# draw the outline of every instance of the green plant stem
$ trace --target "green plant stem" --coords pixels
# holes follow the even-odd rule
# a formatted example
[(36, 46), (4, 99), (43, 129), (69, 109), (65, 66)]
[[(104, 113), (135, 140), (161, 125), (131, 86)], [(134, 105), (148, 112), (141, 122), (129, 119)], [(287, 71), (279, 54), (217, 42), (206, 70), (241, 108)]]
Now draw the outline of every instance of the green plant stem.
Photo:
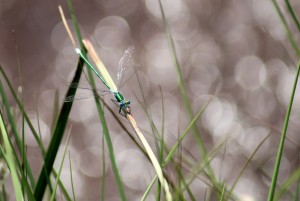
[(280, 142), (276, 160), (274, 171), (270, 188), (268, 197), (268, 201), (273, 201), (274, 197), (275, 190), (278, 176), (279, 172), (280, 165), (283, 149), (286, 136), (287, 128), (288, 128), (289, 120), (293, 103), (295, 93), (300, 70), (300, 64), (299, 62), (295, 78), (294, 83), (290, 99), (287, 112), (286, 115), (283, 128)]
[(275, 0), (272, 0), (272, 1), (277, 12), (284, 27), (286, 31), (287, 35), (288, 38), (298, 58), (300, 57), (300, 51), (298, 47), (297, 43), (296, 43), (292, 33), (291, 34), (291, 30), (290, 30), (286, 21), (279, 7), (279, 6)]
[[(167, 38), (172, 56), (178, 79), (178, 86), (179, 86), (185, 108), (188, 115), (190, 121), (192, 120), (194, 115), (193, 114), (190, 101), (187, 95), (184, 83), (181, 72), (179, 63), (176, 52), (174, 41), (169, 28), (164, 12), (161, 0), (158, 0), (162, 16), (163, 22), (163, 27), (164, 27)], [(198, 145), (199, 151), (200, 154), (202, 159), (207, 162), (208, 161), (206, 149), (204, 145), (204, 143), (200, 135), (199, 136), (198, 128), (196, 124), (195, 123), (192, 127), (193, 133)], [(213, 171), (210, 166), (210, 164), (209, 163), (206, 169), (208, 171), (211, 181), (215, 184), (217, 183)]]
[(286, 3), (289, 11), (296, 25), (299, 32), (300, 32), (300, 24), (298, 19), (295, 13), (293, 8), (292, 7), (290, 3), (290, 0), (285, 0)]

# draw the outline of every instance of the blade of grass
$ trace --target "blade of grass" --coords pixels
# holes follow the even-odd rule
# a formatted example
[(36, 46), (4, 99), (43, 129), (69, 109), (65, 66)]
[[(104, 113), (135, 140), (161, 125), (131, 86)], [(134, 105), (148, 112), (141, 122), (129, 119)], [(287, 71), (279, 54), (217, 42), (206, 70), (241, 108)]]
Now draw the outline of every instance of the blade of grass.
[(296, 189), (294, 197), (294, 201), (298, 201), (299, 200), (300, 186), (300, 178), (298, 178)]
[(211, 97), (209, 100), (201, 109), (190, 122), (189, 124), (180, 137), (174, 146), (173, 146), (171, 150), (168, 154), (164, 161), (163, 166), (163, 167), (167, 164), (174, 154), (178, 147), (182, 141), (186, 136), (190, 130), (194, 125), (198, 119), (203, 113), (211, 101), (212, 99)]
[[(38, 201), (42, 200), (45, 190), (48, 178), (49, 178), (51, 171), (53, 167), (54, 161), (63, 136), (66, 125), (68, 118), (73, 102), (64, 102), (64, 103), (60, 112), (57, 123), (54, 129), (53, 133), (48, 150), (45, 156), (45, 162), (40, 173), (37, 184), (34, 194), (37, 201)], [(77, 67), (74, 78), (73, 78), (72, 82), (77, 83), (79, 82), (82, 70), (83, 65), (83, 61), (80, 57)], [(67, 92), (66, 97), (75, 95), (76, 91), (76, 88), (69, 87), (68, 91)]]
[(278, 4), (275, 0), (272, 0), (273, 4), (275, 8), (286, 31), (287, 35), (288, 38), (298, 58), (300, 57), (300, 52), (299, 48), (297, 44), (289, 27), (288, 26), (287, 22)]
[[(7, 99), (3, 86), (1, 80), (0, 83), (0, 92), (2, 99), (3, 104), (6, 110), (6, 113), (10, 124), (17, 144), (18, 149), (20, 152), (21, 156), (23, 156), (22, 142), (20, 139), (18, 131), (15, 120), (14, 119), (12, 113), (10, 109), (10, 106)], [(26, 168), (28, 170), (27, 174), (28, 174), (31, 185), (31, 186), (35, 186), (35, 182), (29, 165), (26, 160), (25, 162)], [(6, 75), (3, 70), (2, 66), (0, 66), (0, 70), (2, 74), (5, 79), (8, 86), (12, 89), (12, 87)], [(20, 106), (21, 107), (22, 107), (21, 103)], [(22, 109), (21, 111), (23, 111)], [(14, 94), (15, 96), (15, 93)]]
[(295, 170), (288, 179), (284, 182), (279, 190), (276, 194), (274, 200), (280, 200), (281, 197), (291, 185), (298, 181), (299, 181), (300, 177), (300, 168), (299, 168)]
[[(177, 56), (174, 41), (169, 27), (166, 18), (162, 4), (161, 0), (158, 0), (162, 17), (163, 21), (163, 25), (169, 45), (171, 54), (172, 54), (172, 59), (176, 70), (179, 88), (180, 90), (184, 106), (190, 121), (192, 121), (193, 117), (193, 114), (189, 98), (188, 98), (183, 79), (180, 68), (180, 65)], [(196, 124), (195, 123), (192, 127), (193, 133), (198, 146), (201, 157), (204, 161), (208, 161), (206, 149), (204, 145), (204, 143), (200, 135), (199, 134), (199, 130)], [(217, 183), (213, 172), (211, 166), (210, 168), (210, 164), (208, 164), (207, 168), (206, 168), (213, 183)]]
[(152, 188), (157, 178), (157, 175), (154, 176), (156, 177), (154, 177), (149, 185), (143, 195), (141, 199), (141, 201), (145, 201), (147, 197), (148, 196), (150, 191)]
[(156, 157), (148, 143), (143, 134), (142, 134), (137, 126), (136, 122), (132, 115), (128, 114), (127, 113), (126, 117), (130, 123), (135, 132), (141, 141), (145, 148), (150, 159), (157, 174), (159, 180), (161, 184), (165, 191), (167, 201), (172, 201), (172, 196), (169, 189), (168, 183), (164, 177), (163, 174), (162, 170), (156, 158)]
[[(121, 200), (124, 201), (126, 200), (126, 198), (124, 189), (120, 176), (116, 162), (115, 157), (115, 156), (111, 140), (106, 122), (106, 121), (102, 107), (98, 98), (97, 99), (98, 95), (97, 92), (94, 90), (95, 101), (102, 126), (103, 132), (104, 135), (107, 143), (108, 148), (111, 161), (112, 168), (115, 176), (120, 195)], [(75, 16), (73, 8), (70, 0), (67, 0), (68, 7), (71, 15), (74, 26), (75, 27), (77, 36), (80, 42), (82, 48), (84, 48), (84, 47), (82, 43), (82, 39), (79, 28), (77, 20)], [(87, 68), (90, 81), (92, 87), (95, 89), (96, 87), (91, 70)], [(86, 56), (86, 52), (83, 52), (84, 56)]]
[[(25, 155), (25, 148), (26, 142), (24, 128), (25, 124), (24, 117), (24, 97), (23, 95), (24, 91), (21, 72), (21, 66), (19, 57), (19, 53), (18, 48), (17, 41), (16, 39), (14, 29), (13, 31), (13, 35), (15, 46), (16, 57), (18, 70), (19, 75), (19, 79), (21, 88), (21, 99), (22, 109), (21, 107), (22, 113), (21, 121), (22, 123), (22, 160), (22, 170), (24, 173), (25, 178), (21, 179), (23, 183), (26, 179), (27, 181), (27, 169), (25, 164), (27, 163)], [(25, 197), (24, 194), (24, 189), (25, 185), (26, 184), (22, 183), (22, 189), (23, 197)]]
[(18, 175), (15, 165), (15, 158), (13, 153), (13, 149), (10, 143), (8, 134), (7, 133), (5, 125), (2, 114), (2, 111), (0, 111), (0, 127), (3, 140), (4, 144), (5, 150), (4, 154), (6, 155), (7, 164), (10, 170), (12, 181), (14, 188), (16, 199), (18, 201), (22, 201), (24, 200), (22, 195), (23, 195), (21, 187), (21, 184)]
[(102, 176), (101, 187), (102, 185), (101, 192), (101, 200), (104, 201), (105, 199), (104, 194), (105, 196), (105, 147), (104, 140), (104, 136), (102, 136), (102, 160), (103, 158), (102, 165)]
[(76, 201), (76, 198), (75, 193), (73, 180), (72, 167), (70, 153), (69, 151), (69, 158), (70, 170), (70, 174), (71, 184), (72, 190), (73, 200)]
[(55, 200), (56, 192), (58, 185), (60, 176), (64, 162), (67, 151), (68, 145), (69, 144), (71, 129), (73, 128), (70, 128), (67, 139), (64, 151), (61, 162), (59, 170), (56, 178), (56, 182), (51, 196), (50, 201), (54, 201)]
[(274, 171), (270, 188), (269, 190), (268, 201), (273, 201), (274, 197), (275, 190), (277, 182), (281, 160), (281, 158), (283, 150), (286, 134), (289, 122), (289, 120), (293, 103), (295, 93), (297, 85), (297, 83), (300, 71), (300, 63), (299, 61), (297, 71), (295, 77), (294, 83), (289, 103), (288, 108), (285, 119), (280, 142), (277, 155), (276, 160)]
[(293, 8), (290, 3), (290, 0), (285, 0), (286, 3), (289, 11), (293, 19), (295, 24), (296, 24), (298, 30), (300, 33), (300, 24), (296, 15)]
[[(22, 109), (22, 105), (16, 94), (13, 89), (11, 84), (9, 81), (7, 76), (1, 66), (0, 65), (0, 70), (5, 80), (6, 84), (7, 84), (12, 95), (21, 111), (24, 112), (23, 115), (37, 143), (41, 151), (43, 156), (45, 156), (45, 149), (40, 139), (40, 130), (39, 128), (39, 133), (37, 133), (30, 120), (26, 112)], [(32, 188), (35, 188), (35, 182), (31, 172), (30, 165), (29, 167), (28, 163), (26, 159), (27, 172), (28, 176), (29, 176)], [(30, 197), (28, 197), (30, 200), (34, 200), (33, 195), (31, 197), (32, 191), (31, 193), (31, 189), (29, 193), (28, 189), (30, 189), (29, 185), (26, 181), (27, 195)], [(59, 182), (60, 187), (65, 196), (66, 200), (68, 197), (69, 196), (65, 193), (67, 192), (61, 182)], [(39, 120), (38, 109), (37, 112), (38, 123), (39, 125)], [(55, 172), (53, 172), (54, 174), (54, 176), (56, 176)], [(6, 97), (4, 97), (4, 100), (6, 100)], [(6, 107), (9, 108), (9, 107), (10, 106)], [(72, 199), (67, 199), (70, 200)], [(1, 92), (1, 88), (0, 90)]]
[(269, 137), (271, 133), (269, 133), (258, 145), (250, 156), (246, 161), (242, 168), (241, 169), (238, 175), (229, 191), (227, 196), (227, 200), (229, 201), (232, 193), (240, 178), (243, 174), (246, 169), (247, 165), (248, 166), (252, 159), (259, 149), (268, 138)]
[(56, 126), (57, 119), (59, 112), (59, 95), (58, 90), (55, 90), (54, 103), (52, 118), (51, 131), (55, 130), (54, 129), (55, 124)]

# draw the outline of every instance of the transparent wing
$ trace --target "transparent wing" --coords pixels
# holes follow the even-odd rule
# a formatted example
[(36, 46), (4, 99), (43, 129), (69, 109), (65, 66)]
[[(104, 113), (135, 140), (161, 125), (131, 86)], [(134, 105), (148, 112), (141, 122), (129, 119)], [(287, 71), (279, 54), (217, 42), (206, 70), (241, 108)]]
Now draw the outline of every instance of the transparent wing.
[[(78, 92), (74, 95), (70, 96), (69, 96), (65, 98), (64, 102), (71, 102), (75, 101), (82, 100), (95, 97), (94, 93), (92, 92), (94, 91), (89, 91), (84, 93)], [(103, 96), (107, 94), (111, 94), (111, 92), (109, 91), (107, 92), (105, 92), (98, 95)]]
[(76, 93), (76, 95), (69, 96), (65, 98), (64, 102), (72, 102), (77, 100), (81, 100), (90, 98), (94, 96), (92, 92), (88, 92), (90, 93), (80, 94)]
[[(81, 89), (88, 90), (92, 91), (93, 89), (93, 88), (90, 84), (86, 83), (69, 83), (65, 85), (68, 87)], [(104, 93), (108, 92), (110, 91), (104, 88), (98, 84), (96, 84), (96, 86), (95, 90), (101, 93), (101, 94)]]
[(124, 78), (130, 64), (130, 61), (134, 50), (134, 46), (129, 46), (125, 51), (123, 55), (119, 61), (118, 71), (117, 75), (118, 83), (117, 85), (118, 87), (119, 90), (124, 83), (125, 79), (126, 78)]
[[(77, 83), (74, 83), (70, 86), (79, 89), (79, 91), (77, 91), (75, 95), (69, 96), (65, 98), (65, 102), (72, 102), (77, 100), (81, 100), (89, 98), (91, 98), (95, 97), (93, 90), (94, 89), (90, 87), (92, 86), (82, 87), (80, 87), (75, 84)], [(99, 96), (103, 96), (107, 94), (111, 94), (111, 91), (104, 90), (100, 90), (96, 89), (97, 93)], [(81, 90), (82, 89), (84, 90)]]

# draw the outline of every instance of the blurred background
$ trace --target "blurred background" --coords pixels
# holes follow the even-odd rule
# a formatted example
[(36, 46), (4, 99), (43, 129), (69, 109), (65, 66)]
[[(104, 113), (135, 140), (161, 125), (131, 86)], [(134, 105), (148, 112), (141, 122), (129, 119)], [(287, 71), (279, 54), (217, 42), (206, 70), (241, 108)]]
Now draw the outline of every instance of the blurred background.
[[(228, 0), (164, 0), (163, 4), (168, 22), (173, 36), (185, 85), (187, 89), (194, 113), (198, 112), (211, 97), (215, 96), (198, 122), (199, 127), (208, 152), (223, 143), (223, 148), (214, 158), (211, 164), (219, 180), (224, 181), (231, 186), (246, 160), (264, 138), (271, 134), (257, 152), (238, 183), (234, 193), (244, 201), (266, 200), (280, 138), (280, 134), (293, 83), (297, 65), (297, 57), (287, 38), (285, 30), (271, 1), (252, 0), (248, 1)], [(138, 101), (142, 100), (142, 91), (158, 128), (162, 127), (161, 119), (162, 115), (161, 103), (163, 94), (165, 119), (164, 124), (165, 141), (171, 147), (176, 141), (189, 122), (184, 109), (178, 85), (176, 72), (165, 33), (158, 1), (152, 0), (94, 0), (86, 1), (72, 0), (74, 8), (84, 38), (90, 38), (112, 76), (116, 81), (119, 60), (127, 47), (131, 45), (135, 47), (131, 68), (128, 72), (130, 78), (121, 89), (127, 99), (131, 99), (133, 115), (149, 141), (153, 142), (149, 121)], [(43, 143), (48, 144), (50, 140), (55, 91), (58, 90), (60, 103), (62, 106), (66, 91), (76, 69), (78, 58), (63, 26), (57, 6), (62, 4), (70, 26), (73, 27), (65, 1), (46, 1), (30, 0), (24, 1), (0, 0), (0, 61), (16, 90), (21, 86), (18, 65), (18, 57), (20, 65), (25, 107), (37, 129), (39, 119)], [(78, 200), (100, 200), (101, 178), (105, 175), (106, 185), (105, 198), (110, 201), (119, 200), (119, 195), (109, 161), (108, 151), (102, 151), (103, 135), (93, 98), (75, 101), (72, 109), (67, 130), (71, 132), (70, 150), (75, 188)], [(154, 172), (149, 162), (118, 124), (111, 114), (107, 111), (107, 119), (120, 173), (126, 188), (127, 200), (139, 200), (153, 177)], [(278, 181), (280, 185), (299, 165), (300, 94), (297, 90)], [(36, 178), (41, 168), (41, 154), (33, 137), (29, 130), (26, 134), (26, 142), (28, 146), (28, 157), (34, 168)], [(197, 160), (201, 160), (192, 134), (183, 141), (183, 152), (187, 152)], [(202, 178), (197, 178), (190, 185), (198, 200), (203, 200), (207, 187)], [(70, 190), (70, 174), (68, 160), (66, 160), (62, 174), (66, 187)], [(287, 12), (282, 0), (279, 4), (297, 40), (299, 35)], [(105, 100), (117, 113), (119, 109), (110, 102), (110, 95), (106, 95)], [(297, 14), (300, 10), (300, 1), (291, 1)], [(151, 194), (147, 200), (155, 200), (155, 191)], [(102, 159), (107, 159), (104, 171), (101, 164)], [(87, 90), (78, 90), (79, 94), (88, 94)], [(59, 156), (55, 167), (59, 167), (61, 157)], [(10, 98), (12, 107), (16, 104)], [(120, 115), (121, 121), (128, 125)], [(140, 80), (140, 89), (136, 74)], [(136, 72), (133, 67), (139, 67)]]

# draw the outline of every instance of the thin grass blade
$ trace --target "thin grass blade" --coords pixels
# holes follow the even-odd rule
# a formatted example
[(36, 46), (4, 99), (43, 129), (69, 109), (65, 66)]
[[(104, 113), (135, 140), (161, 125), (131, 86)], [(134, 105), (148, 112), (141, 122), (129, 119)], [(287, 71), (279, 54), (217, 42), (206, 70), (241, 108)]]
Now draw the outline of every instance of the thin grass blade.
[(270, 188), (269, 190), (268, 201), (273, 201), (274, 199), (275, 190), (277, 182), (277, 178), (278, 178), (280, 164), (283, 151), (284, 144), (286, 136), (287, 128), (288, 128), (289, 120), (293, 103), (298, 81), (300, 70), (300, 63), (299, 61), (297, 71), (295, 76), (293, 88), (292, 90), (290, 99), (287, 112), (286, 114), (283, 128), (280, 142), (276, 159), (274, 171)]
[(56, 182), (51, 196), (50, 201), (54, 201), (55, 200), (56, 192), (58, 185), (60, 178), (59, 180), (62, 170), (62, 169), (64, 162), (67, 151), (68, 146), (70, 138), (71, 128), (70, 129), (68, 135), (67, 141), (65, 147), (63, 155), (60, 166), (56, 179)]
[[(53, 167), (54, 161), (56, 157), (64, 132), (68, 118), (73, 102), (65, 102), (63, 105), (58, 118), (57, 123), (54, 129), (52, 139), (51, 139), (49, 147), (44, 160), (44, 164), (42, 168), (34, 194), (37, 201), (42, 200), (45, 190), (48, 178), (49, 178)], [(73, 79), (73, 82), (78, 83), (80, 78), (83, 66), (83, 61), (80, 57), (77, 67), (75, 75)], [(65, 97), (72, 96), (76, 93), (76, 88), (69, 88)]]

